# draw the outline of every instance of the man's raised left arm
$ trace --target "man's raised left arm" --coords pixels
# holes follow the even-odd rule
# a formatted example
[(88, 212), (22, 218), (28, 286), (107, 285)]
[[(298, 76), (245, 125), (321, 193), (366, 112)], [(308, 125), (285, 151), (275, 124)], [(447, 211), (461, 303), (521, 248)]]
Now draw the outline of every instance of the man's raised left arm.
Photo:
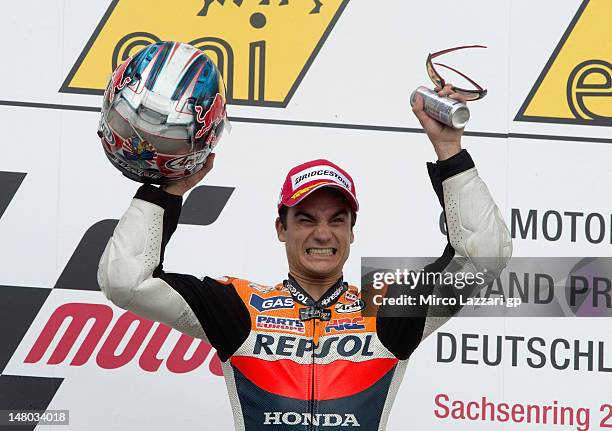
[[(446, 220), (448, 242), (441, 257), (423, 269), (425, 273), (454, 274), (485, 274), (485, 283), (475, 283), (459, 290), (455, 285), (423, 284), (413, 293), (417, 295), (434, 295), (439, 298), (445, 297), (462, 298), (473, 296), (487, 283), (497, 278), (506, 265), (512, 253), (511, 237), (501, 214), (485, 183), (481, 178), (469, 153), (460, 147), (463, 130), (450, 128), (429, 117), (423, 110), (422, 100), (419, 95), (412, 109), (431, 141), (438, 158), (437, 163), (428, 163), (427, 167), (432, 184), (443, 208)], [(419, 307), (404, 317), (382, 317), (379, 310), (377, 325), (378, 336), (388, 349), (401, 359), (407, 359), (422, 340), (432, 333), (460, 310), (461, 306), (430, 305)], [(440, 95), (461, 99), (460, 95), (454, 94), (449, 85), (439, 90)], [(399, 290), (393, 288), (386, 294), (393, 296), (399, 294)]]

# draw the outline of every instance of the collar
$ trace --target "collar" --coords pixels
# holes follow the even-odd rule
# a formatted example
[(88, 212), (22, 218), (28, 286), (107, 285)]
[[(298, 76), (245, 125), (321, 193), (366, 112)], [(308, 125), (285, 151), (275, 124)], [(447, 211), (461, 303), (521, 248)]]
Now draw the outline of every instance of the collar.
[(348, 283), (343, 281), (342, 277), (335, 283), (316, 301), (312, 298), (310, 294), (305, 291), (293, 277), (289, 274), (288, 279), (284, 280), (283, 285), (291, 294), (294, 300), (300, 304), (319, 309), (322, 309), (330, 307), (337, 302), (340, 297), (348, 288)]

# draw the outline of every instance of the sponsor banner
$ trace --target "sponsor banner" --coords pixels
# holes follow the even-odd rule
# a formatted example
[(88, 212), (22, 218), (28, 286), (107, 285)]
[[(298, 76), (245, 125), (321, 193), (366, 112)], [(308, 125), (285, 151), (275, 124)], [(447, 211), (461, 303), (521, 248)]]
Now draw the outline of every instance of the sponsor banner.
[[(2, 372), (0, 383), (7, 376), (26, 376), (30, 379), (42, 377), (60, 379), (59, 388), (48, 404), (42, 407), (51, 410), (70, 410), (70, 423), (66, 429), (85, 429), (102, 430), (111, 427), (122, 427), (156, 429), (173, 426), (185, 407), (195, 412), (189, 423), (199, 418), (198, 412), (211, 407), (217, 414), (213, 420), (225, 429), (232, 429), (232, 414), (226, 399), (208, 399), (202, 404), (202, 383), (213, 393), (224, 394), (225, 386), (216, 352), (205, 343), (183, 335), (165, 326), (145, 320), (112, 305), (99, 292), (53, 289), (40, 309)], [(40, 391), (42, 387), (30, 389), (22, 383), (14, 388), (14, 399), (19, 401), (21, 392), (29, 399), (37, 399), (38, 395), (29, 391)], [(170, 398), (177, 398), (176, 392), (172, 393), (177, 384), (180, 389), (180, 402), (170, 403)], [(143, 400), (142, 387), (154, 394), (145, 402), (134, 401)], [(21, 287), (21, 291), (45, 290)]]
[(598, 126), (612, 126), (612, 55), (609, 44), (602, 42), (610, 38), (607, 17), (612, 16), (612, 4), (606, 0), (583, 0), (522, 106), (516, 116), (515, 120), (547, 123), (580, 124)]
[(118, 308), (109, 303), (100, 292), (82, 292), (65, 289), (53, 289), (7, 366), (5, 372), (21, 370), (30, 375), (52, 375), (65, 376), (78, 375), (78, 370), (85, 369), (94, 374), (102, 374), (125, 368), (136, 372), (182, 374), (194, 372), (201, 367), (214, 378), (222, 375), (220, 362), (215, 352), (208, 343), (179, 333), (164, 325), (147, 320), (132, 313)]
[(514, 367), (568, 371), (580, 371), (606, 374), (612, 372), (612, 357), (607, 353), (610, 351), (609, 340), (604, 337), (597, 339), (586, 337), (572, 339), (535, 336), (528, 337), (509, 334), (492, 336), (487, 334), (471, 333), (454, 334), (441, 331), (436, 334), (437, 351), (436, 362), (441, 363), (451, 363), (455, 362), (462, 365), (473, 365), (493, 367), (502, 366), (507, 363)]
[[(560, 426), (575, 426), (577, 430), (590, 430), (593, 416), (589, 407), (585, 407), (584, 403), (574, 406), (561, 404), (555, 399), (548, 403), (544, 402), (536, 403), (508, 402), (510, 401), (497, 402), (484, 396), (476, 400), (453, 399), (445, 393), (435, 395), (435, 406), (434, 415), (442, 421), (466, 424), (471, 422), (496, 424), (527, 424), (534, 426), (553, 424)], [(603, 427), (612, 427), (610, 421), (612, 405), (604, 402), (599, 406), (598, 410), (603, 413), (594, 419)]]
[[(474, 427), (490, 430), (499, 429), (501, 423), (527, 429), (576, 429), (576, 418), (584, 419), (584, 413), (578, 413), (580, 408), (589, 410), (589, 429), (597, 429), (608, 413), (602, 406), (610, 403), (608, 395), (596, 390), (586, 392), (579, 389), (585, 385), (595, 388), (600, 384), (611, 380), (612, 347), (602, 329), (602, 319), (579, 319), (580, 324), (574, 319), (538, 319), (534, 318), (512, 319), (489, 318), (483, 328), (482, 319), (454, 319), (427, 339), (411, 357), (406, 379), (410, 378), (410, 385), (419, 386), (420, 390), (399, 392), (396, 403), (415, 403), (415, 408), (428, 409), (432, 414), (421, 416), (419, 420), (425, 428), (458, 430)], [(569, 411), (565, 411), (565, 426), (550, 424), (551, 415), (547, 424), (536, 421), (535, 409), (543, 410), (544, 406), (551, 406), (547, 414), (554, 414), (554, 408), (568, 407), (573, 409), (574, 425), (569, 424)], [(388, 429), (401, 429), (402, 418), (391, 414)], [(522, 405), (516, 408), (516, 416), (505, 421), (503, 411), (515, 405)], [(527, 406), (531, 406), (532, 423), (527, 421)], [(482, 407), (485, 402), (494, 405), (486, 408), (486, 416), (482, 416)], [(534, 383), (526, 391), (524, 378)], [(446, 411), (447, 407), (455, 410), (456, 417)], [(560, 384), (554, 392), (547, 385)]]
[[(200, 48), (218, 64), (227, 87), (227, 96), (230, 103), (260, 106), (286, 106), (301, 80), (348, 3), (348, 0), (333, 0), (325, 2), (292, 2), (284, 7), (269, 3), (263, 8), (255, 2), (184, 1), (180, 7), (160, 6), (151, 10), (146, 2), (139, 0), (113, 0), (98, 24), (93, 26), (90, 38), (61, 87), (61, 92), (92, 94), (101, 94), (107, 83), (107, 73), (142, 47), (159, 40), (180, 40)], [(140, 8), (148, 9), (149, 13), (143, 14), (138, 22), (133, 19), (133, 11)], [(290, 30), (283, 23), (287, 21), (293, 22)]]
[[(531, 208), (510, 208), (510, 214), (507, 218), (512, 240), (525, 240), (568, 243), (605, 244), (612, 244), (612, 210), (609, 214), (596, 211), (587, 212), (583, 210), (545, 209)], [(447, 233), (443, 211), (439, 222), (440, 231), (443, 235)]]
[[(162, 3), (153, 8), (139, 0), (92, 0), (88, 7), (73, 5), (64, 12), (47, 3), (33, 10), (24, 4), (11, 5), (11, 14), (16, 18), (3, 29), (7, 35), (20, 30), (22, 22), (55, 22), (56, 26), (37, 27), (32, 37), (49, 41), (49, 50), (37, 57), (19, 47), (9, 47), (8, 56), (23, 65), (23, 71), (12, 70), (2, 71), (0, 82), (15, 82), (21, 79), (30, 85), (18, 89), (8, 83), (0, 88), (6, 100), (27, 100), (39, 103), (66, 104), (96, 108), (113, 68), (145, 45), (160, 40), (174, 40), (191, 43), (202, 49), (219, 64), (227, 86), (232, 115), (243, 117), (263, 112), (266, 118), (307, 120), (316, 122), (347, 123), (415, 128), (419, 122), (404, 115), (405, 104), (417, 84), (427, 84), (424, 61), (432, 46), (441, 48), (453, 43), (430, 27), (404, 26), (406, 17), (424, 16), (429, 12), (426, 5), (393, 3), (380, 7), (347, 0), (242, 2), (210, 0), (191, 0), (182, 2), (180, 7), (170, 7)], [(481, 62), (506, 63), (508, 58), (506, 37), (488, 17), (508, 13), (507, 8), (479, 0), (457, 10), (456, 19), (474, 20), (476, 16), (482, 24), (474, 38), (485, 41), (498, 49), (468, 59), (464, 69), (473, 71), (492, 87), (499, 88), (500, 106), (505, 106), (508, 79), (496, 69), (479, 72)], [(480, 118), (474, 116), (484, 129), (494, 124), (496, 130), (503, 131), (508, 120), (480, 105)], [(346, 43), (347, 38), (354, 38), (363, 22), (378, 23), (386, 21), (387, 25), (377, 26), (377, 37), (370, 39), (360, 36), (360, 44)], [(374, 52), (386, 61), (386, 66), (372, 74), (362, 73), (364, 52)], [(358, 90), (366, 83), (368, 104), (372, 106), (389, 106), (389, 109), (362, 109)], [(60, 67), (41, 78), (35, 69), (39, 62), (57, 63)], [(397, 55), (397, 43), (380, 41), (412, 40), (410, 55)], [(327, 103), (327, 89), (334, 89), (335, 103)], [(453, 7), (453, 2), (445, 0), (440, 7)], [(453, 24), (449, 16), (440, 25)], [(318, 101), (316, 109), (312, 109), (311, 100)], [(550, 26), (555, 29), (560, 25), (555, 22)], [(139, 19), (132, 18), (136, 10)]]
[[(515, 255), (532, 256), (606, 256), (611, 243), (612, 225), (610, 206), (603, 197), (599, 186), (607, 188), (612, 179), (598, 167), (593, 170), (588, 166), (598, 166), (598, 159), (607, 157), (609, 150), (607, 145), (546, 141), (540, 146), (534, 146), (525, 139), (511, 140), (508, 162), (510, 166), (521, 166), (521, 169), (508, 169), (509, 200), (502, 212), (513, 239)], [(542, 169), (543, 158), (548, 156), (554, 168)]]

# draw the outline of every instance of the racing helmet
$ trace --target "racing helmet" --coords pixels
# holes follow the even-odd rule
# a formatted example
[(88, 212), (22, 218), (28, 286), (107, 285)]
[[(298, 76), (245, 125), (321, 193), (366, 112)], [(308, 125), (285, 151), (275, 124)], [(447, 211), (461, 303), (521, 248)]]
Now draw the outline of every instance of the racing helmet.
[(200, 50), (188, 44), (177, 42), (157, 42), (144, 48), (121, 64), (116, 68), (104, 93), (102, 111), (98, 131), (105, 153), (112, 164), (130, 179), (144, 183), (167, 184), (187, 177), (199, 171), (220, 138), (227, 122), (225, 88), (221, 74), (211, 59)]

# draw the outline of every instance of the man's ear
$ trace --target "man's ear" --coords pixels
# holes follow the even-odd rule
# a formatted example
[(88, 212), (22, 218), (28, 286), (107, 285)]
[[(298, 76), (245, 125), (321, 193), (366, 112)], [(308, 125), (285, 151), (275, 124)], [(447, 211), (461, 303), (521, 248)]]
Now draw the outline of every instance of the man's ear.
[(277, 217), (275, 221), (275, 227), (277, 232), (277, 236), (280, 242), (286, 242), (286, 230), (283, 226), (281, 222), (280, 217)]

